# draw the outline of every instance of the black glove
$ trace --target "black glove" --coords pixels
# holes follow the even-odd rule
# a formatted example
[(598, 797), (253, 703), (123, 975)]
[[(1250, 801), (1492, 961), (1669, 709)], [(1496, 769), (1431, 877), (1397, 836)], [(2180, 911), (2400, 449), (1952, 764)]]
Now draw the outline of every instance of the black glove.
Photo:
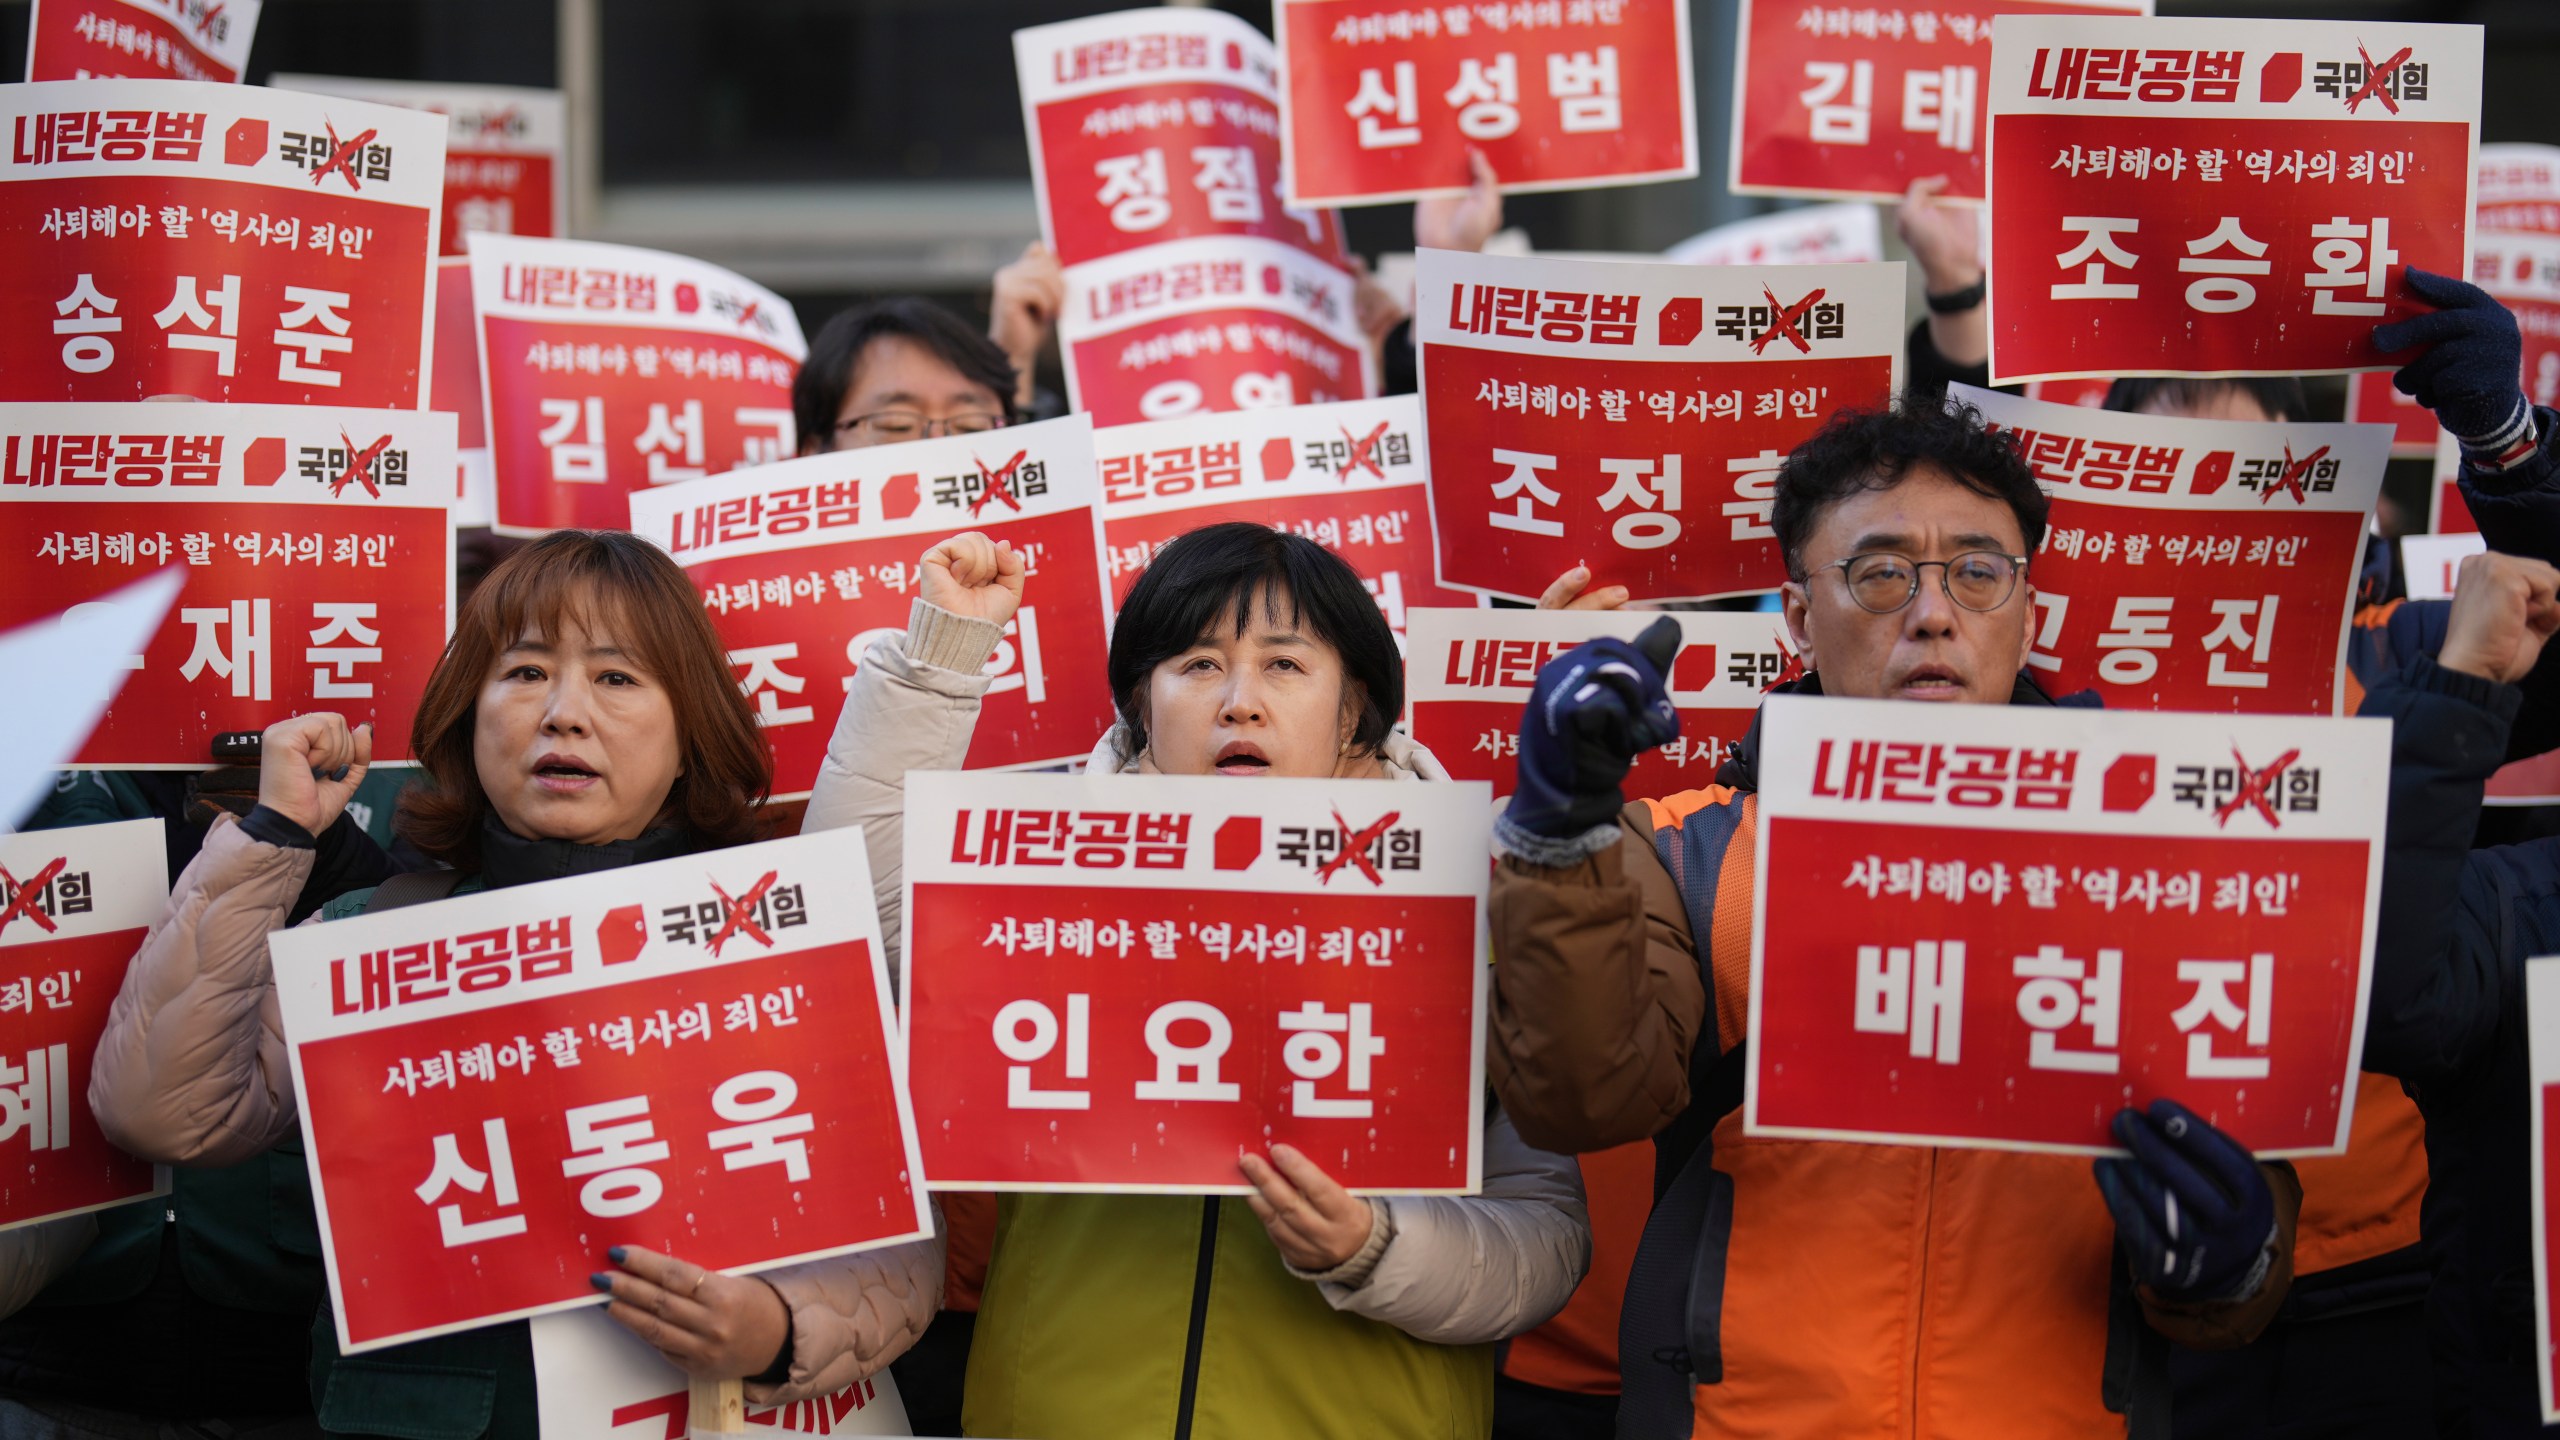
[(1677, 620), (1665, 616), (1632, 640), (1594, 639), (1559, 656), (1542, 669), (1524, 715), (1518, 757), (1518, 785), (1504, 818), (1532, 835), (1570, 840), (1614, 820), (1625, 802), (1620, 786), (1637, 753), (1668, 743), (1680, 734), (1679, 718), (1668, 696), (1665, 677), (1684, 635)]
[(2164, 1299), (2193, 1302), (2246, 1299), (2262, 1285), (2276, 1231), (2273, 1193), (2251, 1153), (2176, 1101), (2160, 1098), (2145, 1112), (2120, 1109), (2112, 1126), (2117, 1140), (2133, 1152), (2131, 1158), (2107, 1157), (2095, 1162), (2096, 1178), (2138, 1280)]
[(2431, 411), (2474, 458), (2495, 459), (2532, 434), (2532, 409), (2521, 387), (2522, 340), (2515, 316), (2486, 292), (2466, 282), (2410, 266), (2405, 271), (2407, 289), (2438, 309), (2374, 329), (2374, 344), (2386, 353), (2420, 349), (2394, 376), (2395, 387)]

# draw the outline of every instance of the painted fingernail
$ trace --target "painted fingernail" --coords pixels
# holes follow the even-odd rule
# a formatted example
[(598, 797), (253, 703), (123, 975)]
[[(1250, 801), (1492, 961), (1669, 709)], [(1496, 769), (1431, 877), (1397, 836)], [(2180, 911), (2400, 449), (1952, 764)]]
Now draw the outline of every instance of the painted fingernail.
[(335, 781), (343, 781), (350, 772), (351, 767), (347, 765), (341, 765), (330, 772), (328, 779)]
[(589, 1279), (592, 1286), (599, 1291), (609, 1292), (612, 1284), (611, 1277), (603, 1273), (591, 1273)]
[(617, 1265), (624, 1263), (628, 1249), (623, 1246), (617, 1245), (608, 1248), (608, 1258)]

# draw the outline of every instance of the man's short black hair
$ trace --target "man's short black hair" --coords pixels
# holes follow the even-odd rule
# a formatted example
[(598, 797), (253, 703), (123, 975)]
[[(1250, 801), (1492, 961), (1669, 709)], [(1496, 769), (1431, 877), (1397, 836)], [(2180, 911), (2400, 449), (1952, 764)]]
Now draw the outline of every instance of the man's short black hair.
[(2129, 377), (2113, 380), (2103, 406), (2110, 411), (2135, 413), (2156, 402), (2182, 412), (2193, 411), (2210, 402), (2219, 393), (2235, 389), (2251, 396), (2270, 420), (2304, 422), (2312, 419), (2307, 395), (2300, 380), (2293, 377), (2253, 378)]
[(1894, 488), (1919, 464), (1933, 465), (1976, 493), (2007, 503), (2017, 518), (2026, 556), (2036, 555), (2045, 532), (2050, 502), (2012, 443), (1983, 429), (1981, 415), (1968, 405), (1946, 410), (1934, 399), (1908, 397), (1893, 409), (1840, 412), (1789, 455), (1777, 474), (1772, 524), (1790, 577), (1800, 583), (1807, 579), (1802, 551), (1827, 510), (1853, 494)]
[(1346, 561), (1309, 538), (1251, 522), (1227, 522), (1191, 530), (1160, 549), (1128, 592), (1114, 624), (1106, 669), (1121, 719), (1130, 727), (1135, 751), (1148, 744), (1142, 705), (1155, 667), (1195, 645), (1216, 626), (1231, 623), (1238, 637), (1249, 631), (1258, 594), (1267, 620), (1297, 626), (1333, 647), (1342, 659), (1347, 680), (1358, 687), (1359, 712), (1350, 741), (1356, 750), (1378, 752), (1404, 707), (1404, 666), (1389, 625), (1359, 575)]
[(818, 332), (793, 385), (793, 411), (798, 434), (805, 441), (829, 442), (862, 354), (875, 339), (894, 335), (912, 340), (971, 381), (993, 391), (1011, 421), (1017, 382), (1015, 367), (995, 343), (945, 307), (920, 297), (900, 296), (868, 302), (835, 314)]

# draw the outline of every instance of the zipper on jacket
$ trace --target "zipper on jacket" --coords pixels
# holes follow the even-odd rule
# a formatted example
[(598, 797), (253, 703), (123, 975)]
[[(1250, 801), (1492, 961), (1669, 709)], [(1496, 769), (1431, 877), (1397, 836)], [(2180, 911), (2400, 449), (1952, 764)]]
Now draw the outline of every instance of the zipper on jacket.
[(1936, 1146), (1927, 1149), (1928, 1163), (1924, 1182), (1918, 1242), (1917, 1282), (1913, 1308), (1914, 1320), (1911, 1337), (1909, 1391), (1909, 1435), (1918, 1440), (1923, 1431), (1921, 1392), (1924, 1339), (1927, 1323), (1928, 1265), (1937, 1192), (1937, 1173), (1941, 1152)]
[(1204, 1196), (1204, 1207), (1173, 1440), (1190, 1440), (1199, 1375), (1219, 1221), (1220, 1196)]

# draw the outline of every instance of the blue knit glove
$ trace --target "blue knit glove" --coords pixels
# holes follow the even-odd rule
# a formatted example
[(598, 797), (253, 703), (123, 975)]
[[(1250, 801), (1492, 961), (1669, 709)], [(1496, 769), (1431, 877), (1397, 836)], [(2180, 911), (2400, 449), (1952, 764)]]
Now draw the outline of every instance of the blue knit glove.
[(2276, 1230), (2273, 1193), (2251, 1153), (2176, 1101), (2160, 1098), (2146, 1112), (2120, 1109), (2112, 1127), (2117, 1140), (2133, 1152), (2131, 1158), (2105, 1157), (2095, 1163), (2096, 1178), (2138, 1280), (2164, 1299), (2192, 1302), (2237, 1301), (2255, 1294), (2264, 1282)]
[(2474, 285), (2412, 266), (2405, 269), (2407, 289), (2438, 309), (2374, 329), (2375, 345), (2387, 354), (2421, 348), (2393, 377), (2396, 388), (2430, 410), (2473, 458), (2487, 460), (2500, 456), (2533, 433), (2532, 409), (2521, 387), (2522, 340), (2516, 319), (2502, 304)]
[(1636, 754), (1669, 742), (1680, 734), (1679, 717), (1668, 696), (1665, 675), (1681, 645), (1683, 631), (1676, 620), (1667, 617), (1655, 622), (1632, 641), (1604, 638), (1587, 642), (1557, 657), (1541, 670), (1523, 718), (1518, 760), (1518, 785), (1504, 816), (1505, 826), (1552, 840), (1574, 840), (1613, 822), (1625, 803), (1621, 786)]

